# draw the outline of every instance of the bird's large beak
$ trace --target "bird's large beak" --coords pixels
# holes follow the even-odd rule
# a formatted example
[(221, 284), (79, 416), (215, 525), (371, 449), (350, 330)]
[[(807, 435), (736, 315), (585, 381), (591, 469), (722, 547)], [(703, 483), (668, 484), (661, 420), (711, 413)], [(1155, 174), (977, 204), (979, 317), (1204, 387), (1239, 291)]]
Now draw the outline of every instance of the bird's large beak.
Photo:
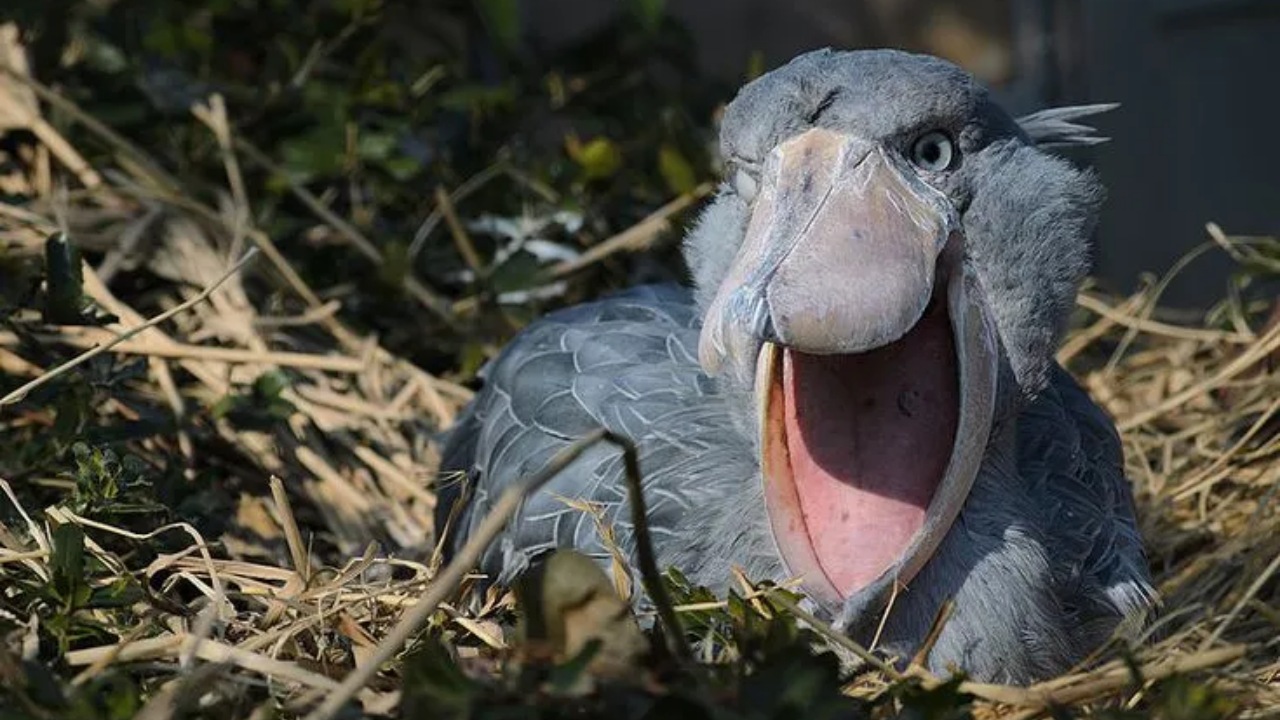
[(908, 583), (933, 554), (960, 512), (983, 457), (994, 414), (998, 352), (997, 335), (977, 281), (966, 269), (963, 232), (951, 203), (889, 152), (850, 136), (815, 128), (779, 145), (767, 159), (744, 242), (705, 317), (699, 349), (702, 364), (710, 374), (730, 374), (756, 389), (760, 459), (772, 532), (790, 573), (801, 578), (807, 593), (826, 604), (845, 603), (894, 581)]

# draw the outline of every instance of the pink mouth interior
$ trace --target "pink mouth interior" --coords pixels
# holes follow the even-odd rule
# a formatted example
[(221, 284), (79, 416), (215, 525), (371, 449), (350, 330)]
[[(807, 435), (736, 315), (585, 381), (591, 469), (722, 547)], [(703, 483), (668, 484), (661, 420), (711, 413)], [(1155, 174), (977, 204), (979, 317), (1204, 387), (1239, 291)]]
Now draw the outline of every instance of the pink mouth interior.
[(794, 572), (822, 572), (835, 591), (845, 598), (872, 583), (904, 555), (925, 520), (927, 508), (945, 472), (954, 443), (959, 413), (958, 371), (951, 328), (943, 302), (935, 301), (917, 325), (903, 338), (887, 346), (854, 355), (810, 355), (787, 349), (783, 352), (781, 377), (774, 381), (765, 457), (772, 476), (767, 482), (791, 485), (770, 490), (775, 535)]

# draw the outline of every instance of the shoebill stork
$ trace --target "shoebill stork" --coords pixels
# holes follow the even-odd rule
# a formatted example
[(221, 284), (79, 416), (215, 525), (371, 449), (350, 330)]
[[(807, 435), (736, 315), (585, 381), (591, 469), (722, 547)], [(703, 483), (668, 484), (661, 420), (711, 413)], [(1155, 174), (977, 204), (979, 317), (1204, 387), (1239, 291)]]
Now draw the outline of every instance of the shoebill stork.
[[(538, 469), (571, 441), (603, 426), (637, 445), (656, 556), (706, 587), (727, 590), (734, 565), (756, 579), (795, 580), (820, 613), (864, 643), (879, 628), (880, 645), (907, 658), (919, 647), (946, 599), (954, 608), (927, 658), (937, 671), (957, 666), (983, 681), (1026, 682), (1065, 670), (1121, 628), (1139, 625), (1154, 598), (1115, 428), (1053, 356), (1088, 263), (1090, 237), (1104, 192), (1094, 176), (1047, 152), (1049, 146), (1100, 141), (1080, 120), (1102, 106), (1056, 108), (1014, 121), (973, 77), (946, 61), (901, 51), (810, 52), (746, 85), (724, 111), (720, 140), (729, 176), (689, 234), (684, 248), (694, 287), (647, 286), (551, 314), (525, 328), (483, 372), (484, 385), (445, 443), (443, 471), (463, 471), (465, 480), (441, 489), (439, 528), (453, 514), (451, 547), (459, 548), (503, 489)], [(568, 546), (607, 560), (594, 517), (565, 504), (569, 498), (597, 504), (624, 552), (633, 549), (621, 456), (603, 444), (588, 452), (525, 504), (482, 560), (482, 571), (505, 583), (543, 551)]]

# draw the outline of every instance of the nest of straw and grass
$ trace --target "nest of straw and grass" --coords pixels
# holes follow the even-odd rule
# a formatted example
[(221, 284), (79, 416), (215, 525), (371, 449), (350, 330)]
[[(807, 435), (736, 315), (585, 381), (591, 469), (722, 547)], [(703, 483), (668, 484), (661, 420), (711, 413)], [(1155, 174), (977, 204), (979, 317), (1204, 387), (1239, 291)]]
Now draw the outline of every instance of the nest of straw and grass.
[[(0, 79), (0, 119), (9, 135), (0, 215), (5, 313), (0, 320), (0, 445), (4, 446), (0, 513), (0, 715), (18, 717), (332, 716), (334, 712), (431, 717), (590, 716), (593, 712), (640, 717), (676, 697), (688, 717), (754, 717), (796, 683), (811, 682), (806, 713), (892, 715), (913, 706), (935, 716), (1032, 717), (1095, 713), (1129, 717), (1268, 717), (1280, 715), (1280, 376), (1280, 318), (1235, 294), (1198, 322), (1171, 319), (1159, 306), (1168, 277), (1124, 298), (1087, 288), (1060, 359), (1116, 419), (1163, 607), (1138, 645), (1109, 645), (1076, 672), (1024, 689), (897, 673), (874, 658), (850, 677), (812, 658), (813, 643), (847, 644), (804, 616), (784, 594), (749, 584), (731, 598), (715, 598), (668, 576), (665, 607), (699, 642), (662, 644), (630, 661), (630, 679), (582, 686), (590, 664), (554, 651), (537, 653), (511, 627), (521, 608), (503, 591), (477, 592), (465, 557), (441, 564), (433, 518), (437, 440), (472, 394), (458, 376), (429, 372), (344, 319), (343, 296), (311, 286), (298, 264), (308, 247), (284, 247), (256, 225), (243, 163), (284, 184), (323, 236), (366, 263), (387, 263), (380, 246), (237, 135), (217, 97), (191, 113), (221, 153), (225, 185), (210, 189), (164, 169), (174, 163), (130, 142), (10, 61)], [(707, 190), (697, 186), (550, 273), (558, 279), (619, 253), (646, 248)], [(1210, 225), (1210, 251), (1229, 253), (1256, 277), (1280, 275), (1280, 253), (1272, 240), (1229, 237)], [(447, 297), (407, 274), (399, 291), (442, 334), (476, 299)], [(434, 210), (464, 261), (481, 263), (450, 193), (441, 191)], [(92, 265), (78, 257), (75, 246), (98, 248)]]

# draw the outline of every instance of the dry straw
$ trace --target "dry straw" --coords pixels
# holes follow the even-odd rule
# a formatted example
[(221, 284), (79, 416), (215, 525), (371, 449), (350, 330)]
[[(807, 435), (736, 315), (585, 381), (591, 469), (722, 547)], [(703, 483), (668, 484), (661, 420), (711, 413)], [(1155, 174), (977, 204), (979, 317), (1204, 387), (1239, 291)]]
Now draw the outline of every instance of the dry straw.
[[(2, 400), (5, 423), (37, 411), (15, 401), (93, 356), (145, 356), (148, 376), (101, 413), (127, 413), (145, 405), (169, 413), (179, 424), (268, 371), (287, 367), (294, 381), (283, 396), (298, 409), (278, 436), (242, 431), (205, 415), (204, 430), (235, 454), (236, 463), (215, 462), (242, 493), (231, 530), (217, 548), (193, 535), (190, 547), (139, 568), (92, 542), (95, 537), (143, 543), (149, 539), (51, 507), (42, 518), (3, 483), (4, 498), (25, 520), (21, 527), (0, 526), (0, 587), (16, 572), (51, 577), (49, 525), (79, 523), (103, 566), (141, 578), (176, 608), (195, 589), (200, 605), (219, 608), (217, 638), (199, 613), (137, 614), (136, 625), (111, 627), (120, 641), (70, 653), (67, 662), (92, 674), (118, 663), (148, 662), (173, 674), (142, 715), (168, 718), (191, 683), (264, 681), (275, 704), (327, 718), (348, 697), (369, 709), (394, 710), (399, 696), (387, 681), (408, 636), (425, 622), (445, 623), (480, 647), (505, 646), (493, 617), (509, 601), (495, 592), (475, 603), (456, 602), (472, 585), (467, 574), (483, 540), (503, 522), (498, 513), (456, 563), (440, 569), (432, 558), (435, 452), (430, 433), (449, 424), (471, 392), (423, 371), (342, 324), (334, 304), (321, 301), (270, 238), (256, 228), (239, 169), (242, 160), (274, 170), (263, 154), (235, 137), (216, 98), (195, 113), (222, 148), (227, 175), (226, 204), (209, 206), (152, 158), (48, 88), (0, 67), (0, 107), (12, 107), (14, 93), (31, 93), (117, 153), (121, 167), (96, 169), (27, 103), (7, 120), (34, 128), (44, 150), (81, 186), (58, 208), (73, 238), (81, 230), (121, 238), (144, 228), (161, 246), (141, 262), (174, 282), (167, 296), (143, 309), (116, 295), (92, 267), (84, 267), (86, 293), (121, 322), (103, 329), (49, 328), (37, 337), (46, 346), (89, 351), (58, 367), (44, 367), (18, 336), (0, 333), (0, 367), (31, 379)], [(1118, 423), (1164, 608), (1130, 665), (1112, 659), (1027, 689), (967, 683), (981, 717), (1033, 717), (1056, 705), (1133, 704), (1159, 678), (1192, 671), (1236, 700), (1241, 717), (1274, 717), (1280, 704), (1280, 610), (1275, 604), (1280, 552), (1280, 432), (1280, 376), (1274, 370), (1280, 327), (1251, 327), (1247, 307), (1229, 305), (1210, 326), (1173, 322), (1159, 310), (1164, 280), (1122, 299), (1091, 290), (1080, 296), (1081, 321), (1059, 356)], [(38, 253), (46, 235), (60, 226), (54, 194), (33, 185), (29, 207), (0, 207), (0, 234), (19, 252)], [(608, 254), (644, 247), (705, 189), (698, 189), (557, 273), (567, 275)], [(454, 207), (479, 185), (514, 175), (497, 165), (462, 189), (436, 192), (439, 207), (420, 232), (424, 238), (443, 219), (463, 253), (471, 254)], [(254, 269), (302, 308), (295, 317), (264, 317), (264, 297), (243, 281), (241, 244), (262, 254)], [(368, 239), (297, 186), (296, 196), (357, 253), (381, 261)], [(1262, 246), (1210, 229), (1215, 249), (1245, 258)], [(438, 294), (417, 281), (410, 294), (442, 318), (453, 311)], [(212, 449), (183, 431), (180, 441), (187, 462), (209, 464)], [(883, 677), (849, 689), (862, 694), (883, 687)], [(212, 668), (184, 677), (182, 663)], [(349, 651), (334, 651), (333, 635), (341, 636)], [(517, 498), (503, 501), (494, 513), (509, 512)]]

